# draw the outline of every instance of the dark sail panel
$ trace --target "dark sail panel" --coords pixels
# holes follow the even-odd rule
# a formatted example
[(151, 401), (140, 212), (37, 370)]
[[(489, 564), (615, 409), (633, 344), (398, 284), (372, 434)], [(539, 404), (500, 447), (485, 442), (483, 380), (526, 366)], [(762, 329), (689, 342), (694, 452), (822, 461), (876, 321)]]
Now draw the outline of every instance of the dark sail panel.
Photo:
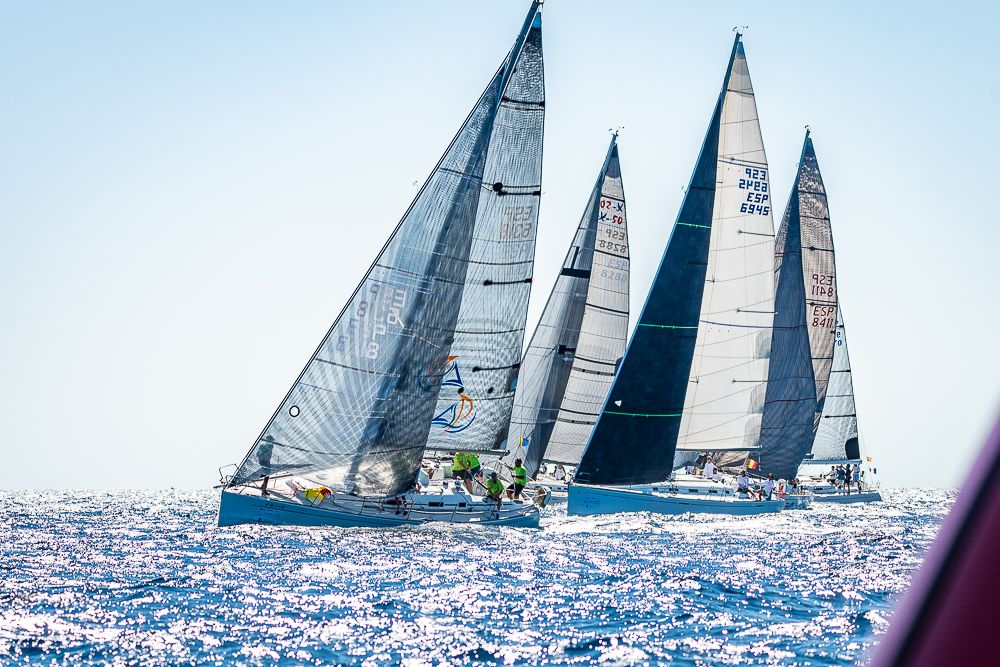
[(664, 255), (622, 363), (577, 471), (575, 480), (589, 484), (636, 484), (658, 482), (668, 478), (672, 470), (673, 458), (695, 345), (712, 223), (718, 156), (719, 129), (723, 100), (720, 96), (679, 214), (668, 241)]
[(796, 474), (799, 464), (808, 452), (811, 444), (816, 402), (816, 389), (807, 315), (805, 283), (803, 273), (802, 227), (800, 217), (800, 191), (804, 160), (800, 160), (800, 165), (776, 242), (775, 257), (776, 292), (769, 375), (762, 418), (758, 472), (763, 475), (772, 473), (778, 478), (791, 478)]

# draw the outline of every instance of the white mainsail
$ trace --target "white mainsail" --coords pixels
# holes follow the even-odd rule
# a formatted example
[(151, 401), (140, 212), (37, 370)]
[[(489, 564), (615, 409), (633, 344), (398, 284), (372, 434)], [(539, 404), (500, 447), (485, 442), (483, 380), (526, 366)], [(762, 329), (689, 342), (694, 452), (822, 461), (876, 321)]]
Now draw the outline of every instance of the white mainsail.
[(774, 308), (774, 234), (769, 173), (758, 119), (756, 102), (742, 43), (738, 41), (722, 107), (715, 192), (708, 263), (693, 362), (681, 420), (677, 450), (745, 452), (757, 448), (768, 373), (768, 359)]
[(852, 375), (845, 328), (841, 308), (838, 309), (832, 367), (829, 377), (826, 399), (811, 451), (811, 459), (806, 463), (829, 461), (861, 460), (861, 452)]
[(534, 476), (543, 461), (577, 465), (612, 383), (617, 365), (624, 353), (628, 324), (629, 254), (625, 203), (616, 135), (612, 142), (558, 277), (524, 356), (511, 424), (511, 451), (524, 456), (529, 475)]

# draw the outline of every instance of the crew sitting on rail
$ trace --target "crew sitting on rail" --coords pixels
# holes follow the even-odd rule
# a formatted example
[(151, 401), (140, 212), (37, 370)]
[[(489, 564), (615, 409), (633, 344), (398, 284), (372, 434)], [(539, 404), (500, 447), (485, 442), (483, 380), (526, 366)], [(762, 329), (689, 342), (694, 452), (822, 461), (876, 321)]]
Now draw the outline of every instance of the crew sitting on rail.
[(527, 481), (527, 471), (523, 464), (523, 460), (517, 457), (514, 461), (514, 465), (511, 469), (513, 479), (513, 483), (507, 487), (506, 492), (508, 499), (515, 499), (520, 501), (522, 492), (526, 485)]
[(491, 500), (495, 501), (499, 504), (501, 501), (501, 496), (503, 493), (505, 488), (503, 483), (499, 478), (497, 472), (492, 472), (489, 479), (486, 484), (486, 497)]

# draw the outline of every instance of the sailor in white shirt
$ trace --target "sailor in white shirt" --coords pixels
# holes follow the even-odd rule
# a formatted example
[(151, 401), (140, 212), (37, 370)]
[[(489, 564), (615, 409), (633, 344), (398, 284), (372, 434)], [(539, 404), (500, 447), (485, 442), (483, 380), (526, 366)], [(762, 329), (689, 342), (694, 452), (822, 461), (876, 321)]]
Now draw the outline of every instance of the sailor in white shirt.
[(769, 474), (767, 480), (764, 485), (764, 494), (767, 500), (771, 500), (772, 494), (776, 484), (773, 474)]
[(716, 468), (713, 462), (712, 457), (708, 457), (708, 458), (703, 470), (704, 477), (712, 478), (715, 472)]
[(745, 497), (749, 491), (749, 479), (745, 470), (741, 470), (741, 471), (737, 479), (737, 488), (740, 495)]

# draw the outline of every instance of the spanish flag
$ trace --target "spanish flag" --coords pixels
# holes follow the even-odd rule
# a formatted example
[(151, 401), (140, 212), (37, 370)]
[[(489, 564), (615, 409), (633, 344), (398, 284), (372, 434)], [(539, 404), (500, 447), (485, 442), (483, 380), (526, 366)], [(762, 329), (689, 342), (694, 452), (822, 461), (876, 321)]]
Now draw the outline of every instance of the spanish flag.
[(752, 459), (748, 459), (747, 463), (746, 465), (748, 469), (753, 470), (757, 468), (758, 464), (758, 462)]

